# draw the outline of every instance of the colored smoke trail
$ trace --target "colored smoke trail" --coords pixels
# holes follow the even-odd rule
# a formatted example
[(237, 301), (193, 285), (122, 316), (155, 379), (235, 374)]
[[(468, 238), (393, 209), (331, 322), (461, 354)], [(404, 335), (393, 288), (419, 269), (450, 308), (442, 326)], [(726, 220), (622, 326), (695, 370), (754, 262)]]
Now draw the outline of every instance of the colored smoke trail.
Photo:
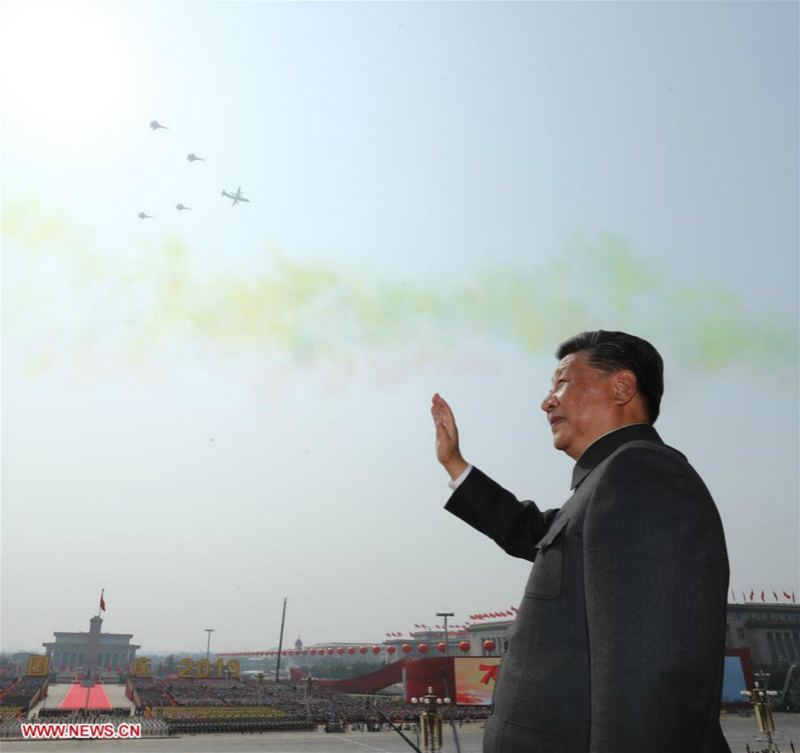
[(798, 359), (798, 328), (767, 314), (749, 312), (737, 291), (711, 283), (685, 285), (651, 262), (641, 261), (623, 241), (609, 234), (575, 240), (554, 259), (533, 269), (495, 268), (474, 269), (471, 278), (428, 285), (386, 279), (374, 271), (295, 261), (273, 250), (258, 254), (252, 270), (214, 271), (178, 236), (133, 252), (103, 254), (92, 247), (92, 234), (73, 223), (65, 212), (47, 212), (31, 203), (4, 211), (2, 232), (7, 260), (16, 255), (14, 287), (7, 292), (13, 327), (27, 327), (40, 350), (28, 356), (29, 372), (43, 371), (66, 356), (86, 363), (98, 349), (128, 360), (154, 355), (160, 345), (218, 343), (235, 350), (271, 353), (301, 364), (353, 364), (357, 359), (411, 350), (417, 358), (442, 358), (484, 337), (510, 342), (529, 354), (551, 354), (558, 342), (583, 329), (624, 329), (645, 336), (689, 369), (712, 373), (735, 365), (756, 374), (782, 367), (796, 370)]

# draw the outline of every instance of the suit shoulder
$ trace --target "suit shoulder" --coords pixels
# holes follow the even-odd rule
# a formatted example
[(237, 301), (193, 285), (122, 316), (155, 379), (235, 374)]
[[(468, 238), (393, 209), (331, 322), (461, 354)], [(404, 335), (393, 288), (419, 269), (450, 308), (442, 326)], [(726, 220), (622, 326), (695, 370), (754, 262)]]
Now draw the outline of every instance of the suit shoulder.
[(623, 445), (611, 454), (608, 459), (608, 465), (618, 467), (633, 464), (643, 463), (660, 465), (675, 468), (680, 467), (693, 470), (686, 457), (679, 451), (665, 444), (646, 440), (637, 440)]
[(668, 481), (673, 485), (680, 482), (682, 486), (694, 488), (697, 492), (710, 497), (710, 493), (699, 475), (682, 453), (667, 445), (649, 441), (636, 441), (625, 444), (608, 457), (602, 475), (607, 481), (618, 480), (637, 479), (640, 484), (651, 485), (660, 485)]

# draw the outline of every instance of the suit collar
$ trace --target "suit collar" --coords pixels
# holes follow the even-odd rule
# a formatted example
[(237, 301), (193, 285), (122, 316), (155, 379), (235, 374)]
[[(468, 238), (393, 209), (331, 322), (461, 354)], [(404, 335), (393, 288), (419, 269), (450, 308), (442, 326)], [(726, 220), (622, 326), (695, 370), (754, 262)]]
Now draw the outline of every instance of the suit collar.
[(579, 459), (573, 469), (571, 489), (576, 489), (580, 484), (596, 466), (623, 445), (633, 441), (648, 440), (664, 444), (653, 426), (649, 424), (636, 423), (628, 425), (612, 431), (595, 440), (584, 452)]

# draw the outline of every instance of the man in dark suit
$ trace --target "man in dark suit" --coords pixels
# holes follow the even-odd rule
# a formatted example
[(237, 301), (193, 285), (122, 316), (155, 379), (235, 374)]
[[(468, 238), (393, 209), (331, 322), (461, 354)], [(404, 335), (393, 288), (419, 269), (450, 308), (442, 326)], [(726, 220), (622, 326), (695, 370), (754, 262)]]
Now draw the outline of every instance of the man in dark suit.
[(484, 737), (484, 753), (730, 753), (719, 722), (729, 570), (723, 531), (717, 508), (702, 480), (681, 453), (663, 443), (653, 426), (659, 412), (663, 386), (663, 361), (650, 343), (622, 332), (583, 332), (560, 345), (552, 387), (541, 405), (550, 423), (554, 445), (575, 460), (571, 486), (574, 493), (561, 508), (542, 511), (534, 502), (520, 500), (462, 458), (453, 411), (437, 393), (431, 409), (436, 427), (438, 459), (450, 474), (452, 495), (445, 508), (492, 539), (510, 555), (534, 562), (494, 690), (494, 709)]

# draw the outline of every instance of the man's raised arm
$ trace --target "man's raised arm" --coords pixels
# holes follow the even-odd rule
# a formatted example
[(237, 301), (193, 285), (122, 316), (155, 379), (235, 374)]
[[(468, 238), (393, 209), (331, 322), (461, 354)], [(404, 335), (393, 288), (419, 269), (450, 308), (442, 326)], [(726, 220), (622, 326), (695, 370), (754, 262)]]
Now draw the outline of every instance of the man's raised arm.
[[(444, 508), (493, 540), (510, 555), (534, 562), (537, 551), (535, 546), (546, 534), (558, 510), (554, 509), (543, 512), (532, 501), (520, 501), (513, 495), (476, 468), (467, 463), (461, 454), (459, 443), (459, 436), (452, 409), (438, 393), (433, 396), (431, 411), (436, 427), (436, 442), (437, 458), (450, 475), (453, 481), (461, 481)], [(465, 479), (459, 478), (469, 469)]]

